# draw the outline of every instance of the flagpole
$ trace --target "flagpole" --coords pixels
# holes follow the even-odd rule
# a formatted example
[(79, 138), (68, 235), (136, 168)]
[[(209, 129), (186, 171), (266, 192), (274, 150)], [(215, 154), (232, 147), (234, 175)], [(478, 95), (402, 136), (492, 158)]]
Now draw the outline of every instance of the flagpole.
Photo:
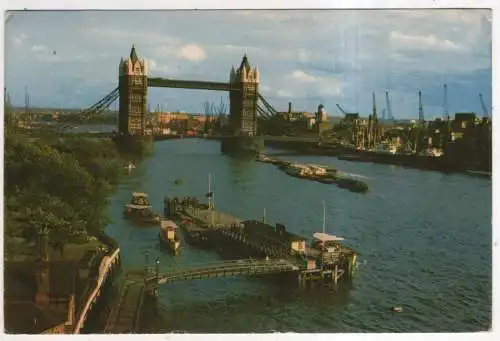
[(211, 186), (211, 173), (209, 173), (208, 178), (208, 204), (210, 211), (212, 207), (212, 203)]

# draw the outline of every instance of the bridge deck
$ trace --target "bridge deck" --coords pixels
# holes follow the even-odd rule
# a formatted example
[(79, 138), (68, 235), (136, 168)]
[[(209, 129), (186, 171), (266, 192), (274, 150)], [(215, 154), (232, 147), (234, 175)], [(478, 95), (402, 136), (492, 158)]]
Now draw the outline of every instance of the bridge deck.
[(144, 279), (147, 275), (143, 272), (129, 272), (121, 290), (120, 289), (121, 295), (118, 301), (114, 306), (111, 312), (105, 329), (105, 333), (119, 334), (120, 333), (134, 333), (138, 331), (145, 289)]
[[(279, 260), (242, 260), (226, 262), (220, 262), (220, 263), (203, 267), (191, 269), (160, 275), (158, 279), (158, 284), (170, 283), (170, 282), (191, 280), (215, 277), (230, 277), (239, 275), (250, 276), (260, 274), (267, 274), (297, 271), (301, 268), (292, 261), (283, 259)], [(156, 280), (156, 276), (150, 276), (147, 280), (147, 282), (153, 284)]]

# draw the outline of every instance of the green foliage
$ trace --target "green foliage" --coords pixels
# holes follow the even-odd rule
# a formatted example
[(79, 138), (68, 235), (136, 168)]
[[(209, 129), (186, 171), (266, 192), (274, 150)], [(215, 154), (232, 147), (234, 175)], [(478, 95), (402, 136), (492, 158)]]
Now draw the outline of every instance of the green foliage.
[(107, 222), (104, 212), (107, 202), (107, 198), (112, 188), (111, 184), (117, 183), (122, 167), (119, 156), (112, 142), (99, 142), (88, 139), (68, 139), (46, 142), (42, 141), (34, 143), (9, 134), (5, 139), (5, 235), (11, 237), (23, 237), (29, 240), (34, 240), (40, 227), (45, 226), (49, 227), (49, 235), (52, 246), (61, 248), (67, 242), (77, 243), (86, 241), (90, 235), (98, 235)]

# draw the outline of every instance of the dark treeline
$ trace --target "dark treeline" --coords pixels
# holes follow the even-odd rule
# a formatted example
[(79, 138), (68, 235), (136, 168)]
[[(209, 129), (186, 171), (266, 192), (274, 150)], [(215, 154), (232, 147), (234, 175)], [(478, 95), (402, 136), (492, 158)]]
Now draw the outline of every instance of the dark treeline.
[(16, 253), (8, 239), (19, 237), (33, 242), (42, 226), (49, 230), (49, 239), (53, 248), (62, 250), (62, 246), (67, 243), (85, 243), (92, 236), (98, 237), (107, 223), (106, 213), (107, 199), (123, 168), (123, 163), (113, 142), (78, 138), (56, 139), (43, 139), (33, 142), (14, 134), (7, 133), (5, 137), (4, 167), (5, 171), (4, 185), (5, 197), (4, 235), (6, 260)]

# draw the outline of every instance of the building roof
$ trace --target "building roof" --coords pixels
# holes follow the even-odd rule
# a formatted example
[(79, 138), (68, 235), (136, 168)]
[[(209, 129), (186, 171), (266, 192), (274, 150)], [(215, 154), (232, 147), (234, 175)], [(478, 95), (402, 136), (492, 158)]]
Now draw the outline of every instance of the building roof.
[(313, 236), (316, 239), (322, 242), (333, 241), (340, 241), (345, 239), (343, 237), (339, 237), (337, 236), (324, 233), (314, 233)]
[[(16, 262), (7, 260), (4, 264), (4, 296), (6, 300), (11, 299), (33, 301), (37, 289), (36, 274), (39, 267), (40, 263), (30, 261)], [(75, 283), (78, 267), (78, 263), (74, 261), (48, 261), (49, 269), (49, 295), (55, 297), (68, 296), (75, 293)]]
[(142, 197), (148, 198), (148, 195), (146, 193), (138, 192), (133, 192), (132, 196), (135, 198)]
[(171, 227), (174, 228), (178, 228), (177, 224), (174, 222), (170, 220), (162, 220), (161, 223), (161, 228), (164, 229)]
[[(34, 299), (37, 291), (37, 286), (36, 275), (41, 263), (27, 261), (23, 262), (5, 261), (4, 266), (5, 329), (8, 333), (21, 333), (25, 334), (34, 333), (40, 333), (50, 328), (52, 328), (65, 322), (67, 318), (69, 304), (63, 310), (59, 307), (56, 312), (50, 302), (48, 306), (40, 306), (36, 304)], [(48, 262), (49, 274), (49, 297), (54, 298), (67, 298), (69, 303), (69, 296), (76, 293), (76, 282), (78, 267), (77, 262), (73, 261), (53, 261)]]
[(17, 301), (13, 302), (5, 301), (4, 309), (5, 333), (24, 334), (39, 334), (49, 329), (66, 322), (67, 316), (67, 312), (55, 312), (43, 307), (37, 305), (33, 302), (21, 302)]
[(242, 70), (244, 66), (246, 72), (250, 71), (251, 68), (249, 63), (248, 60), (246, 53), (243, 57), (242, 61), (238, 70)]
[(132, 48), (130, 54), (130, 59), (134, 62), (138, 60), (139, 59), (136, 52), (135, 45), (132, 45)]
[(286, 242), (301, 241), (305, 241), (306, 238), (287, 231), (286, 230), (282, 233), (276, 232), (276, 227), (259, 221), (253, 220), (248, 220), (241, 223), (244, 224), (247, 233), (255, 232), (257, 234), (265, 235), (271, 238), (277, 239)]

